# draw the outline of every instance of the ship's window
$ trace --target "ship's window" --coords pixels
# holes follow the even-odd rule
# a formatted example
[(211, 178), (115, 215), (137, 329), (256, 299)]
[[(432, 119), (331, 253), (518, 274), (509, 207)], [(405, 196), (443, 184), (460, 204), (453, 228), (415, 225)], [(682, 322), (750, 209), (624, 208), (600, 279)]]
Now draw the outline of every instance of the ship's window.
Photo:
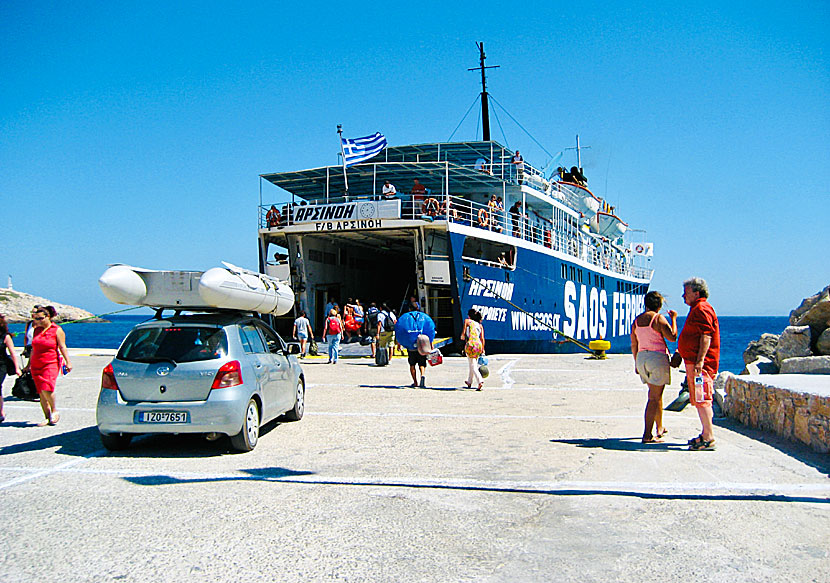
[(442, 232), (437, 230), (429, 230), (425, 235), (425, 249), (427, 257), (435, 257), (446, 258), (448, 255), (448, 245), (446, 232)]
[(578, 282), (581, 283), (583, 282), (583, 270), (581, 269), (577, 271)]
[(567, 279), (567, 267), (563, 262), (561, 265), (561, 276), (563, 280), (566, 279)]
[(462, 252), (462, 259), (495, 267), (502, 267), (508, 269), (515, 269), (516, 253), (516, 246), (481, 239), (476, 237), (466, 237)]
[(576, 278), (575, 273), (575, 267), (571, 265), (569, 270), (570, 272), (570, 278), (568, 278), (572, 281), (575, 281)]

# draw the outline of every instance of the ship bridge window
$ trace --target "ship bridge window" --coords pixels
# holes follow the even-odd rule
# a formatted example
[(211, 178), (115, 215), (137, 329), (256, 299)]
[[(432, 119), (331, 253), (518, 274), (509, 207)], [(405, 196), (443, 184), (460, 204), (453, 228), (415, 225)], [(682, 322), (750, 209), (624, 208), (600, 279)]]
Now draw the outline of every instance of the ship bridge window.
[(468, 236), (465, 240), (462, 252), (462, 259), (466, 261), (470, 261), (495, 267), (502, 267), (508, 269), (515, 269), (516, 250), (515, 246)]

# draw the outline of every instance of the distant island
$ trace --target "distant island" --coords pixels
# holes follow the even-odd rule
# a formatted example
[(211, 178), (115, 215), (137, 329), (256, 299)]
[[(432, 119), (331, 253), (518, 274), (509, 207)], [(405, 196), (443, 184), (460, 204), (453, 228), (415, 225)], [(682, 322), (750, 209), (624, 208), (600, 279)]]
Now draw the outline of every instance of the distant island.
[(70, 321), (81, 320), (91, 322), (106, 322), (107, 320), (98, 317), (90, 312), (76, 307), (63, 304), (45, 298), (6, 288), (0, 288), (0, 313), (4, 314), (8, 323), (22, 323), (31, 320), (31, 310), (34, 305), (51, 305), (57, 310), (57, 316), (54, 321), (58, 323)]

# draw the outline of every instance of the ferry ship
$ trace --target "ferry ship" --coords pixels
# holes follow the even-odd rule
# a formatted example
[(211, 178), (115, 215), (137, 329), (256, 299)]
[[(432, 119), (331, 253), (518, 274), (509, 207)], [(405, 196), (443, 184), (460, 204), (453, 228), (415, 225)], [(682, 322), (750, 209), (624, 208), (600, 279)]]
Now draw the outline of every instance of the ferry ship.
[[(488, 353), (552, 353), (580, 351), (593, 340), (608, 340), (611, 353), (630, 350), (631, 322), (641, 312), (653, 272), (649, 267), (651, 245), (642, 242), (643, 231), (635, 231), (638, 241), (632, 241), (632, 229), (616, 214), (615, 209), (589, 190), (578, 166), (550, 177), (526, 161), (516, 162), (515, 153), (489, 137), (484, 76), (484, 54), (481, 46), (483, 140), (388, 146), (372, 159), (347, 168), (339, 164), (302, 170), (261, 174), (261, 182), (270, 193), (261, 193), (259, 209), (260, 272), (290, 283), (297, 297), (296, 310), (305, 309), (316, 331), (321, 330), (325, 304), (334, 298), (342, 306), (348, 298), (360, 298), (365, 308), (369, 301), (385, 302), (396, 311), (413, 295), (436, 323), (437, 337), (448, 338), (458, 351), (463, 322), (470, 307), (482, 313)], [(386, 180), (396, 187), (394, 197), (382, 194)], [(273, 191), (269, 184), (286, 192)]]

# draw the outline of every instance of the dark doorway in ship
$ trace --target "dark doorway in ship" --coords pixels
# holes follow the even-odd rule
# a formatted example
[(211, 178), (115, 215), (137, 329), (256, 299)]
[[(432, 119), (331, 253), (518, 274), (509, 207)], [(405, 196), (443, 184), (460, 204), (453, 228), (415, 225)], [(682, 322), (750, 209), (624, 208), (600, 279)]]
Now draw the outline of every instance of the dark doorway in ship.
[(359, 300), (365, 311), (373, 301), (380, 307), (384, 302), (397, 312), (412, 294), (418, 296), (416, 287), (417, 275), (415, 245), (416, 230), (368, 230), (364, 231), (339, 231), (298, 236), (295, 242), (300, 253), (306, 291), (298, 296), (300, 307), (308, 313), (316, 334), (320, 333), (326, 303), (334, 298), (342, 308), (349, 299)]

